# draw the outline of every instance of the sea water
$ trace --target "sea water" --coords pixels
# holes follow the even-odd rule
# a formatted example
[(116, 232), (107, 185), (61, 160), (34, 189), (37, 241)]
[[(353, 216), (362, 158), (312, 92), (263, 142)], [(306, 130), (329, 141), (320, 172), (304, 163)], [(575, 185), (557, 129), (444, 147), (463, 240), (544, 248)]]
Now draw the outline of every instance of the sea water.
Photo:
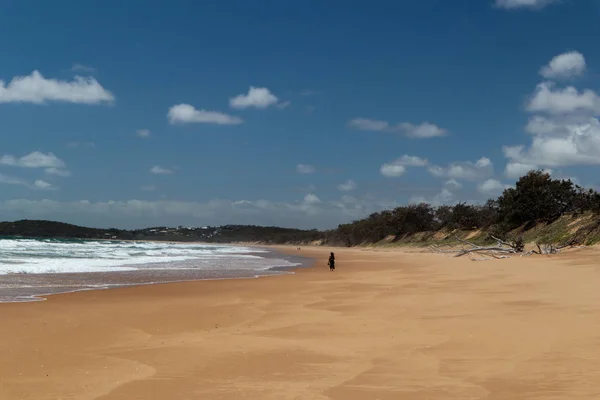
[(188, 243), (101, 241), (44, 239), (25, 239), (5, 238), (0, 240), (0, 302), (29, 301), (40, 300), (40, 295), (132, 285), (203, 279), (248, 278), (282, 273), (291, 268), (301, 264), (300, 259), (290, 259), (267, 250), (239, 246), (209, 245)]

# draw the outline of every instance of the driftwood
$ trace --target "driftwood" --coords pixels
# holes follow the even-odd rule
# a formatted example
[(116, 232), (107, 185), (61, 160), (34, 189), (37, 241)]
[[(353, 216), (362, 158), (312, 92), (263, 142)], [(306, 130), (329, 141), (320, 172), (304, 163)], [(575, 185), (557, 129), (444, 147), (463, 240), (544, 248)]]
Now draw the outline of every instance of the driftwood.
[[(460, 242), (470, 246), (470, 248), (464, 248), (455, 253), (454, 257), (460, 257), (466, 255), (468, 255), (471, 260), (476, 261), (490, 260), (493, 259), (508, 258), (508, 256), (498, 254), (509, 254), (516, 253), (517, 249), (513, 246), (499, 239), (493, 238), (498, 241), (498, 246), (485, 246), (487, 247), (479, 246), (466, 240), (460, 238), (456, 235), (453, 236)], [(487, 256), (487, 258), (482, 258), (476, 259), (471, 255), (475, 253)]]
[[(510, 258), (510, 255), (521, 253), (520, 257), (536, 254), (557, 254), (562, 248), (585, 247), (583, 246), (577, 246), (577, 241), (574, 239), (566, 244), (557, 246), (550, 244), (542, 244), (536, 243), (538, 250), (533, 250), (524, 252), (524, 242), (518, 239), (509, 241), (505, 241), (492, 235), (489, 236), (497, 242), (497, 246), (479, 246), (469, 241), (459, 238), (455, 233), (454, 238), (464, 245), (462, 249), (444, 250), (438, 245), (431, 245), (430, 248), (439, 253), (450, 254), (454, 253), (453, 257), (461, 257), (467, 255), (473, 261), (486, 261), (496, 259), (501, 259)], [(476, 258), (474, 254), (481, 256)]]
[(563, 249), (568, 247), (571, 248), (575, 248), (586, 247), (581, 245), (574, 239), (563, 245), (556, 246), (551, 244), (544, 244), (536, 243), (537, 250), (532, 250), (525, 253), (521, 255), (521, 257), (525, 256), (529, 256), (535, 254), (542, 255), (546, 255), (555, 254), (559, 252)]

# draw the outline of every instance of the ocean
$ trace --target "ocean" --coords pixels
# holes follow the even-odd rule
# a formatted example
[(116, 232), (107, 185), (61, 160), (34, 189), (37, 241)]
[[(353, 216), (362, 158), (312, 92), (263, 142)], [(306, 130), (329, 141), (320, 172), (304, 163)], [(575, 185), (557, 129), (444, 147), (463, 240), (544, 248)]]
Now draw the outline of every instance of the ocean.
[(139, 242), (77, 240), (0, 238), (0, 302), (40, 301), (44, 295), (84, 290), (104, 289), (134, 285), (208, 279), (249, 278), (287, 273), (289, 269), (302, 265), (306, 261), (300, 257), (284, 256), (269, 250), (240, 246), (210, 245), (190, 243)]

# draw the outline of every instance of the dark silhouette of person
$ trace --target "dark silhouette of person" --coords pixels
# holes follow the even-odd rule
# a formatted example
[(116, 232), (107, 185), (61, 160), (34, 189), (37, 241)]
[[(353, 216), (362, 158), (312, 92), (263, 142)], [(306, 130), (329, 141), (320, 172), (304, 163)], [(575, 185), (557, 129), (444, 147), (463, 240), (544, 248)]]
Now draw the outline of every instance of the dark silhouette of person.
[(330, 266), (330, 271), (334, 271), (335, 269), (335, 257), (333, 252), (331, 252), (329, 257), (328, 264), (329, 268)]

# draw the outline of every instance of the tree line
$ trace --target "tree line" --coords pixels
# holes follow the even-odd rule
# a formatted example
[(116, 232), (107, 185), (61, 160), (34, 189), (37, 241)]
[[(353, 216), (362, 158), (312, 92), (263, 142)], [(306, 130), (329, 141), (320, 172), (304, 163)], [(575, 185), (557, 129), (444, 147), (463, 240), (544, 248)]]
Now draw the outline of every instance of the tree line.
[(365, 243), (374, 243), (391, 236), (397, 239), (416, 233), (437, 231), (445, 228), (451, 230), (458, 229), (462, 230), (489, 229), (500, 235), (519, 227), (527, 228), (539, 222), (551, 222), (564, 215), (588, 212), (600, 213), (600, 193), (592, 189), (586, 189), (575, 184), (570, 180), (554, 179), (547, 173), (540, 170), (530, 172), (518, 179), (515, 186), (504, 190), (498, 198), (488, 200), (484, 205), (474, 205), (460, 203), (453, 206), (445, 205), (434, 207), (426, 203), (404, 206), (371, 214), (366, 218), (342, 225), (325, 233), (325, 242), (332, 245), (353, 246)]

